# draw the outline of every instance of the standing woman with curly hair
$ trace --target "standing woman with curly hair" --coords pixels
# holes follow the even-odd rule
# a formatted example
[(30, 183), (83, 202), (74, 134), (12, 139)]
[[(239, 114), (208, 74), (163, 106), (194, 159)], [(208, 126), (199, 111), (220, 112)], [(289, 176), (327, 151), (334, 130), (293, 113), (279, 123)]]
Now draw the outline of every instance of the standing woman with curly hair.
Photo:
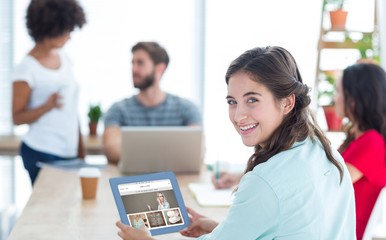
[(339, 149), (345, 161), (351, 176), (354, 187), (356, 208), (357, 240), (362, 239), (369, 218), (377, 198), (381, 190), (386, 184), (386, 149), (385, 145), (386, 133), (386, 72), (379, 66), (374, 64), (364, 63), (359, 63), (348, 67), (343, 72), (342, 80), (338, 84), (338, 93), (336, 96), (336, 109), (339, 116), (349, 118), (349, 128), (347, 132), (347, 137)]
[(61, 50), (70, 38), (70, 34), (76, 27), (81, 28), (86, 22), (84, 11), (76, 0), (32, 0), (27, 8), (26, 23), (29, 34), (35, 42), (33, 47), (19, 64), (15, 68), (12, 76), (13, 86), (13, 98), (12, 107), (14, 124), (29, 124), (29, 131), (23, 138), (20, 149), (20, 153), (25, 167), (28, 171), (32, 184), (34, 183), (39, 171), (37, 162), (49, 162), (70, 159), (78, 157), (83, 158), (84, 154), (81, 138), (79, 122), (77, 111), (78, 107), (78, 87), (71, 67), (71, 63), (65, 53)]

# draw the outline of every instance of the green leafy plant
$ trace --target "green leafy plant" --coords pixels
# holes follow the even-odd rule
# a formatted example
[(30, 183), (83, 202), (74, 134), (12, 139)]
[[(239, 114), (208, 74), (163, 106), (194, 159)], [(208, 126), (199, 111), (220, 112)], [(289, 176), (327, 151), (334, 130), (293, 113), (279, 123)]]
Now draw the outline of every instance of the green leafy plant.
[(319, 105), (322, 106), (334, 105), (335, 104), (334, 99), (337, 89), (336, 88), (336, 79), (337, 81), (336, 73), (333, 71), (323, 71), (320, 75), (321, 80), (319, 84), (318, 101)]
[(370, 33), (364, 33), (362, 39), (358, 41), (356, 45), (361, 55), (361, 58), (368, 58), (367, 54), (368, 50), (372, 50), (373, 48), (372, 34)]
[(359, 37), (354, 38), (353, 36), (351, 39), (350, 35), (346, 34), (345, 39), (346, 42), (352, 42), (358, 50), (360, 54), (361, 59), (371, 59), (376, 63), (380, 63), (380, 54), (379, 47), (374, 43), (375, 41), (376, 44), (377, 40), (373, 41), (374, 35), (373, 37), (374, 34), (370, 32), (366, 32), (368, 33), (363, 33), (359, 34)]
[(103, 113), (99, 104), (95, 105), (90, 105), (88, 115), (90, 123), (91, 122), (98, 122), (98, 120), (102, 117)]
[(328, 5), (333, 7), (335, 9), (333, 10), (343, 9), (345, 4), (345, 1), (347, 0), (324, 0), (323, 3), (323, 9), (326, 9), (327, 4)]

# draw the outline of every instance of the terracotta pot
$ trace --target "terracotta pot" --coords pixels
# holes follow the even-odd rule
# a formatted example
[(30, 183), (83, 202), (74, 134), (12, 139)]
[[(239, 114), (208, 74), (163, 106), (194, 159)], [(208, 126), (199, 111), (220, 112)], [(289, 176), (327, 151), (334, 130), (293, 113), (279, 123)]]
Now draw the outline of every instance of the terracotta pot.
[(339, 118), (336, 113), (335, 108), (335, 106), (323, 106), (323, 108), (325, 115), (328, 128), (329, 131), (340, 131), (342, 128), (342, 118)]
[(98, 122), (90, 122), (89, 125), (89, 135), (94, 136), (98, 135), (97, 134), (97, 128)]
[(330, 16), (331, 25), (331, 29), (340, 30), (345, 30), (346, 25), (346, 21), (348, 13), (348, 12), (341, 9), (337, 9), (339, 10), (329, 12)]

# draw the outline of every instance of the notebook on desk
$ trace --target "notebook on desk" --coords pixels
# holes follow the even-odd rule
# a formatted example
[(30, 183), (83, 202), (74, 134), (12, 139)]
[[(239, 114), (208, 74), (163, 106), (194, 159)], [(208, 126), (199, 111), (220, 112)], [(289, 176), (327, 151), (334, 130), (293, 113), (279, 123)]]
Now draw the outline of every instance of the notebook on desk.
[(172, 171), (178, 173), (195, 173), (201, 170), (204, 154), (204, 149), (203, 132), (201, 127), (122, 127), (121, 156), (118, 167), (122, 174), (145, 173), (167, 171)]
[(188, 187), (190, 191), (191, 191), (198, 203), (200, 205), (204, 207), (222, 207), (229, 206), (232, 204), (234, 196), (233, 195), (233, 189), (215, 189), (212, 183), (189, 183)]

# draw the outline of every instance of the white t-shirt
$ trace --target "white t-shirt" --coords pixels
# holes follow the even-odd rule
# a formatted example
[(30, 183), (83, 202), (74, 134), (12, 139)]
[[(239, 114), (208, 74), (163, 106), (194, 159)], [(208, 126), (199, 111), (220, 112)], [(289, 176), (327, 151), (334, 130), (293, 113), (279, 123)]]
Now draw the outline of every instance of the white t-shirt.
[(12, 77), (12, 82), (23, 81), (27, 82), (32, 91), (29, 101), (28, 108), (31, 109), (36, 108), (44, 104), (52, 93), (58, 92), (61, 93), (63, 106), (59, 109), (55, 108), (44, 114), (36, 121), (30, 124), (29, 132), (22, 139), (27, 145), (35, 150), (56, 155), (63, 157), (76, 157), (79, 139), (78, 104), (78, 86), (71, 68), (71, 62), (64, 53), (60, 53), (60, 57), (61, 63), (60, 68), (55, 70), (44, 67), (33, 57), (28, 55), (15, 67)]

